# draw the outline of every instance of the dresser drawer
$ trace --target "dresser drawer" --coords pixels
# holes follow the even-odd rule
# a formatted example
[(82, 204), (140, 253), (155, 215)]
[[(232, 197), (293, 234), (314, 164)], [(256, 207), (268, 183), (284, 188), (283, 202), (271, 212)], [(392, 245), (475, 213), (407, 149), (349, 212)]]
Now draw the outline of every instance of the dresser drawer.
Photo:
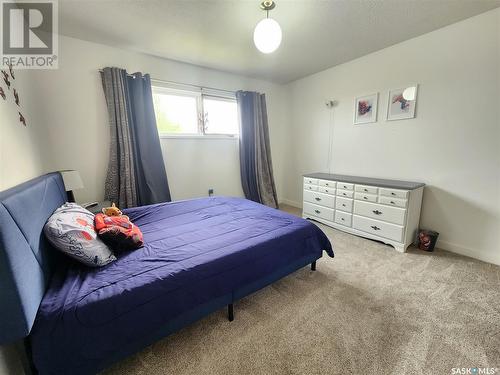
[(348, 212), (352, 212), (353, 202), (353, 201), (354, 200), (340, 197), (337, 197), (335, 207), (336, 209)]
[(337, 182), (337, 188), (339, 189), (350, 190), (354, 190), (354, 184), (342, 182)]
[(318, 185), (304, 184), (304, 190), (308, 190), (317, 191), (318, 189)]
[(407, 199), (408, 195), (408, 191), (404, 190), (392, 189), (384, 188), (380, 188), (379, 191), (381, 196), (386, 196), (403, 199)]
[(377, 200), (378, 196), (376, 195), (366, 193), (356, 192), (355, 193), (355, 199), (357, 200), (371, 202), (377, 202)]
[(336, 210), (338, 211), (335, 211), (335, 221), (336, 223), (350, 227), (351, 226), (352, 218), (352, 214), (340, 211)]
[(378, 192), (378, 188), (373, 186), (363, 185), (355, 185), (355, 191), (358, 192), (372, 194), (377, 194)]
[(334, 208), (335, 196), (314, 191), (310, 191), (306, 190), (304, 192), (304, 201), (317, 204), (319, 205), (328, 207), (333, 209)]
[(330, 221), (333, 221), (334, 217), (334, 210), (329, 208), (327, 208), (314, 204), (306, 202), (305, 203), (304, 201), (303, 206), (304, 213), (317, 217)]
[(407, 204), (407, 200), (395, 198), (384, 196), (380, 196), (379, 198), (379, 202), (390, 206), (406, 208)]
[(356, 201), (354, 203), (354, 213), (360, 215), (375, 219), (392, 223), (402, 225), (404, 224), (405, 218), (406, 210), (401, 208), (391, 207), (373, 203)]
[(319, 186), (334, 188), (336, 187), (336, 183), (335, 181), (325, 180), (318, 180)]
[(304, 184), (317, 185), (318, 185), (318, 179), (311, 178), (305, 177), (304, 178)]
[(355, 192), (346, 190), (338, 189), (336, 191), (336, 195), (339, 196), (349, 198), (353, 198), (354, 193)]
[(375, 220), (360, 216), (353, 215), (352, 226), (353, 228), (382, 237), (394, 240), (401, 243), (403, 234), (403, 227), (398, 225), (391, 224)]
[(318, 191), (326, 194), (330, 194), (335, 195), (336, 190), (335, 188), (320, 186), (318, 186)]

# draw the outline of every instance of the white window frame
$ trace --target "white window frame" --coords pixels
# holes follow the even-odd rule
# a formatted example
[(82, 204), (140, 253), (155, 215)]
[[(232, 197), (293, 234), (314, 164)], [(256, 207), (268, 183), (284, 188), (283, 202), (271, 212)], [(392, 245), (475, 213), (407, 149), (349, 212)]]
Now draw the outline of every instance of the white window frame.
[(153, 96), (156, 93), (162, 94), (192, 97), (196, 98), (198, 126), (198, 131), (196, 134), (190, 133), (159, 133), (159, 137), (168, 139), (185, 138), (214, 139), (238, 139), (239, 134), (229, 134), (205, 133), (205, 113), (203, 103), (203, 98), (215, 98), (219, 100), (235, 102), (236, 100), (236, 95), (225, 91), (213, 89), (196, 88), (193, 86), (178, 84), (162, 84), (157, 82), (153, 82), (152, 87)]

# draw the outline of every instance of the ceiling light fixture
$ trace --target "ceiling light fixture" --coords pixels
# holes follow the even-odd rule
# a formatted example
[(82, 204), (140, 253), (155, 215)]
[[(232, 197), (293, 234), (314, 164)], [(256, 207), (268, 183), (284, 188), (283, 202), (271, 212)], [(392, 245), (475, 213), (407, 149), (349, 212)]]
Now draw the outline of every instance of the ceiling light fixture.
[(266, 18), (260, 21), (256, 26), (254, 32), (254, 43), (258, 50), (266, 54), (272, 53), (280, 46), (282, 38), (282, 33), (281, 28), (277, 21), (269, 17), (269, 11), (275, 8), (276, 5), (273, 0), (265, 0), (260, 5), (261, 9), (266, 11)]

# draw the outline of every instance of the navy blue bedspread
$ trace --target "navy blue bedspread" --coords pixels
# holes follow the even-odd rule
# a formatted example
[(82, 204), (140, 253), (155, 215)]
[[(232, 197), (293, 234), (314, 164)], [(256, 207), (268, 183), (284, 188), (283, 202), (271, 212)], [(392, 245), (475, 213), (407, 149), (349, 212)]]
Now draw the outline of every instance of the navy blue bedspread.
[(145, 246), (138, 250), (124, 254), (116, 261), (102, 268), (90, 269), (74, 263), (56, 272), (39, 309), (31, 337), (34, 362), (41, 374), (89, 373), (124, 345), (154, 332), (171, 319), (213, 299), (229, 293), (299, 259), (309, 256), (320, 258), (324, 249), (333, 258), (332, 246), (326, 236), (316, 225), (297, 217), (244, 199), (215, 197), (148, 206), (125, 210), (125, 214), (143, 230)]

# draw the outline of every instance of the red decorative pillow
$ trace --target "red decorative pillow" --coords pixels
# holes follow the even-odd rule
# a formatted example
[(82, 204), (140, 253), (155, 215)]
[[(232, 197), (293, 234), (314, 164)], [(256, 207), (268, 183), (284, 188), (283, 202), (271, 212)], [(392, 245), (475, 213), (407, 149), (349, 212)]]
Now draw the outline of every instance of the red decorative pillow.
[(128, 216), (108, 216), (100, 213), (95, 216), (95, 228), (100, 238), (109, 246), (117, 252), (132, 250), (139, 248), (143, 246), (143, 235), (139, 228), (131, 222)]

